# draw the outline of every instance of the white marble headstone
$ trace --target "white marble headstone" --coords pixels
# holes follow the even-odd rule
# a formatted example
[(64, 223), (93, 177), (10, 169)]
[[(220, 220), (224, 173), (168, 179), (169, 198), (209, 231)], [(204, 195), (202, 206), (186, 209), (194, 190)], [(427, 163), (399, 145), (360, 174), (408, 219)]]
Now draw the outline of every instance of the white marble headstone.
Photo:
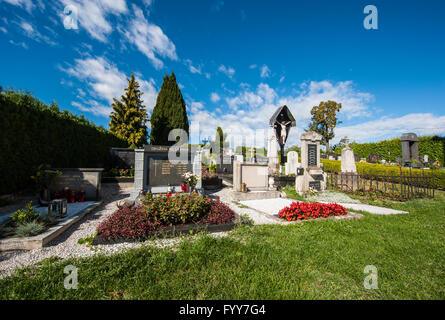
[(345, 148), (342, 149), (341, 158), (341, 172), (350, 172), (355, 173), (357, 172), (355, 162), (354, 152), (353, 152), (352, 148), (350, 148), (348, 144), (347, 144)]
[(286, 173), (287, 174), (296, 174), (297, 169), (298, 165), (298, 153), (295, 151), (291, 151), (287, 153)]

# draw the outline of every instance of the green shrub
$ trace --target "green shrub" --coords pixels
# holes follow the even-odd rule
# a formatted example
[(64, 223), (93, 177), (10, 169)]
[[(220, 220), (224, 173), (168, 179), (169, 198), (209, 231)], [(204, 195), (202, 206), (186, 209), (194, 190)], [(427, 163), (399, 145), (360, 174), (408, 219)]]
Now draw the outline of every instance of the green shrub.
[(18, 225), (15, 230), (15, 235), (19, 237), (25, 237), (32, 236), (36, 235), (40, 233), (45, 229), (44, 225), (40, 223), (35, 221), (31, 221), (24, 224)]
[(23, 209), (18, 210), (12, 214), (10, 216), (16, 225), (23, 225), (28, 223), (39, 219), (40, 217), (39, 212), (35, 211), (32, 205), (32, 201), (30, 201), (25, 205), (27, 206)]
[[(395, 176), (400, 176), (400, 167), (396, 166), (377, 164), (368, 163), (362, 162), (356, 162), (356, 166), (358, 174), (373, 174)], [(415, 169), (410, 169), (402, 166), (402, 174), (410, 174), (417, 176), (422, 176), (422, 172), (427, 176), (433, 175), (433, 183), (435, 188), (445, 188), (445, 171), (438, 169), (429, 170)], [(333, 160), (321, 159), (321, 164), (323, 162), (324, 170), (328, 172), (341, 172), (341, 160)], [(397, 178), (395, 181), (399, 181)]]
[(198, 222), (201, 218), (209, 212), (212, 202), (208, 197), (205, 197), (196, 193), (192, 193), (191, 195), (187, 194), (177, 194), (174, 196), (147, 196), (144, 201), (146, 214), (150, 219), (152, 221), (158, 220), (164, 225), (173, 225)]
[(0, 143), (0, 194), (6, 194), (21, 190), (29, 186), (31, 181), (30, 177), (34, 174), (39, 164), (49, 164), (53, 167), (63, 168), (84, 167), (110, 167), (109, 147), (126, 147), (126, 143), (105, 129), (95, 125), (82, 116), (77, 116), (67, 111), (61, 112), (56, 104), (47, 105), (27, 92), (7, 90), (0, 93), (0, 126), (1, 130)]
[(44, 223), (49, 226), (56, 224), (59, 218), (56, 213), (50, 212), (40, 217), (40, 220)]

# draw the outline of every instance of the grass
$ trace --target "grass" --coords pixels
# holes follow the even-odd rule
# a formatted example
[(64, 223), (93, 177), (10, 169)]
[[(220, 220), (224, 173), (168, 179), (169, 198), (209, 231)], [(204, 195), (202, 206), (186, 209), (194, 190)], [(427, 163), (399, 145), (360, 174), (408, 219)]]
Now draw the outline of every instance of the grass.
[(283, 189), (283, 190), (286, 194), (286, 196), (287, 198), (296, 200), (301, 201), (306, 201), (306, 200), (305, 196), (301, 195), (297, 192), (296, 193), (295, 187), (288, 185), (286, 185)]
[(232, 203), (233, 203), (239, 207), (240, 208), (248, 208), (248, 206), (242, 204), (238, 201), (232, 201)]
[[(52, 259), (46, 260), (36, 267), (27, 267), (16, 271), (13, 276), (0, 280), (0, 299), (113, 299), (117, 297), (125, 299), (445, 299), (445, 196), (442, 191), (434, 200), (413, 200), (405, 203), (381, 202), (377, 204), (408, 211), (408, 215), (383, 216), (366, 214), (363, 219), (336, 221), (312, 221), (284, 226), (276, 225), (241, 226), (235, 229), (229, 237), (213, 238), (207, 235), (189, 237), (176, 248), (159, 248), (147, 247), (130, 250), (111, 256), (99, 255), (87, 258), (62, 260)], [(79, 286), (77, 290), (64, 290), (64, 267), (71, 264), (78, 268)], [(365, 290), (363, 283), (366, 275), (363, 269), (368, 265), (374, 265), (378, 271), (378, 290)]]

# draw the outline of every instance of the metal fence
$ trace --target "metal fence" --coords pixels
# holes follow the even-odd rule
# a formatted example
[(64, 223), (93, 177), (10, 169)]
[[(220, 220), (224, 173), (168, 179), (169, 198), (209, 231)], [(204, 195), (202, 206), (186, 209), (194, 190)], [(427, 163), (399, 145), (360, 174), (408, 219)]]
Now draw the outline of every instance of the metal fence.
[(418, 198), (434, 198), (434, 176), (432, 171), (426, 173), (423, 169), (421, 174), (412, 174), (411, 170), (407, 173), (401, 170), (399, 175), (389, 175), (374, 173), (363, 174), (331, 172), (327, 172), (327, 188), (331, 190), (338, 190), (365, 195), (372, 193), (387, 198), (391, 198), (399, 200), (404, 200)]

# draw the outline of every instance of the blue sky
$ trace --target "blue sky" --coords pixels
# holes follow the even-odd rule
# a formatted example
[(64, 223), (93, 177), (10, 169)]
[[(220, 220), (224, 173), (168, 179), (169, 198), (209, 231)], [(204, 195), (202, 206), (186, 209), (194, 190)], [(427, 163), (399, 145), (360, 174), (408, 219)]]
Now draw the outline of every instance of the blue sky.
[[(418, 134), (445, 134), (445, 22), (443, 18), (445, 3), (441, 1), (359, 1), (280, 1), (223, 0), (200, 1), (147, 0), (141, 1), (110, 0), (92, 1), (76, 0), (42, 1), (20, 0), (0, 0), (0, 86), (30, 90), (45, 102), (57, 101), (61, 108), (83, 115), (106, 128), (112, 99), (121, 95), (131, 72), (135, 72), (144, 92), (144, 101), (148, 111), (152, 110), (165, 73), (174, 71), (186, 102), (190, 121), (199, 125), (200, 137), (215, 135), (216, 126), (220, 125), (224, 131), (234, 136), (254, 135), (257, 130), (267, 129), (267, 122), (277, 106), (288, 105), (297, 120), (297, 127), (291, 130), (288, 144), (298, 144), (300, 135), (308, 124), (311, 108), (324, 100), (331, 99), (342, 103), (341, 123), (336, 130), (335, 142), (345, 135), (358, 142), (375, 141), (412, 131)], [(368, 30), (363, 27), (364, 6), (373, 4), (378, 10), (378, 30)], [(77, 10), (78, 29), (65, 29), (64, 7), (72, 4)]]

